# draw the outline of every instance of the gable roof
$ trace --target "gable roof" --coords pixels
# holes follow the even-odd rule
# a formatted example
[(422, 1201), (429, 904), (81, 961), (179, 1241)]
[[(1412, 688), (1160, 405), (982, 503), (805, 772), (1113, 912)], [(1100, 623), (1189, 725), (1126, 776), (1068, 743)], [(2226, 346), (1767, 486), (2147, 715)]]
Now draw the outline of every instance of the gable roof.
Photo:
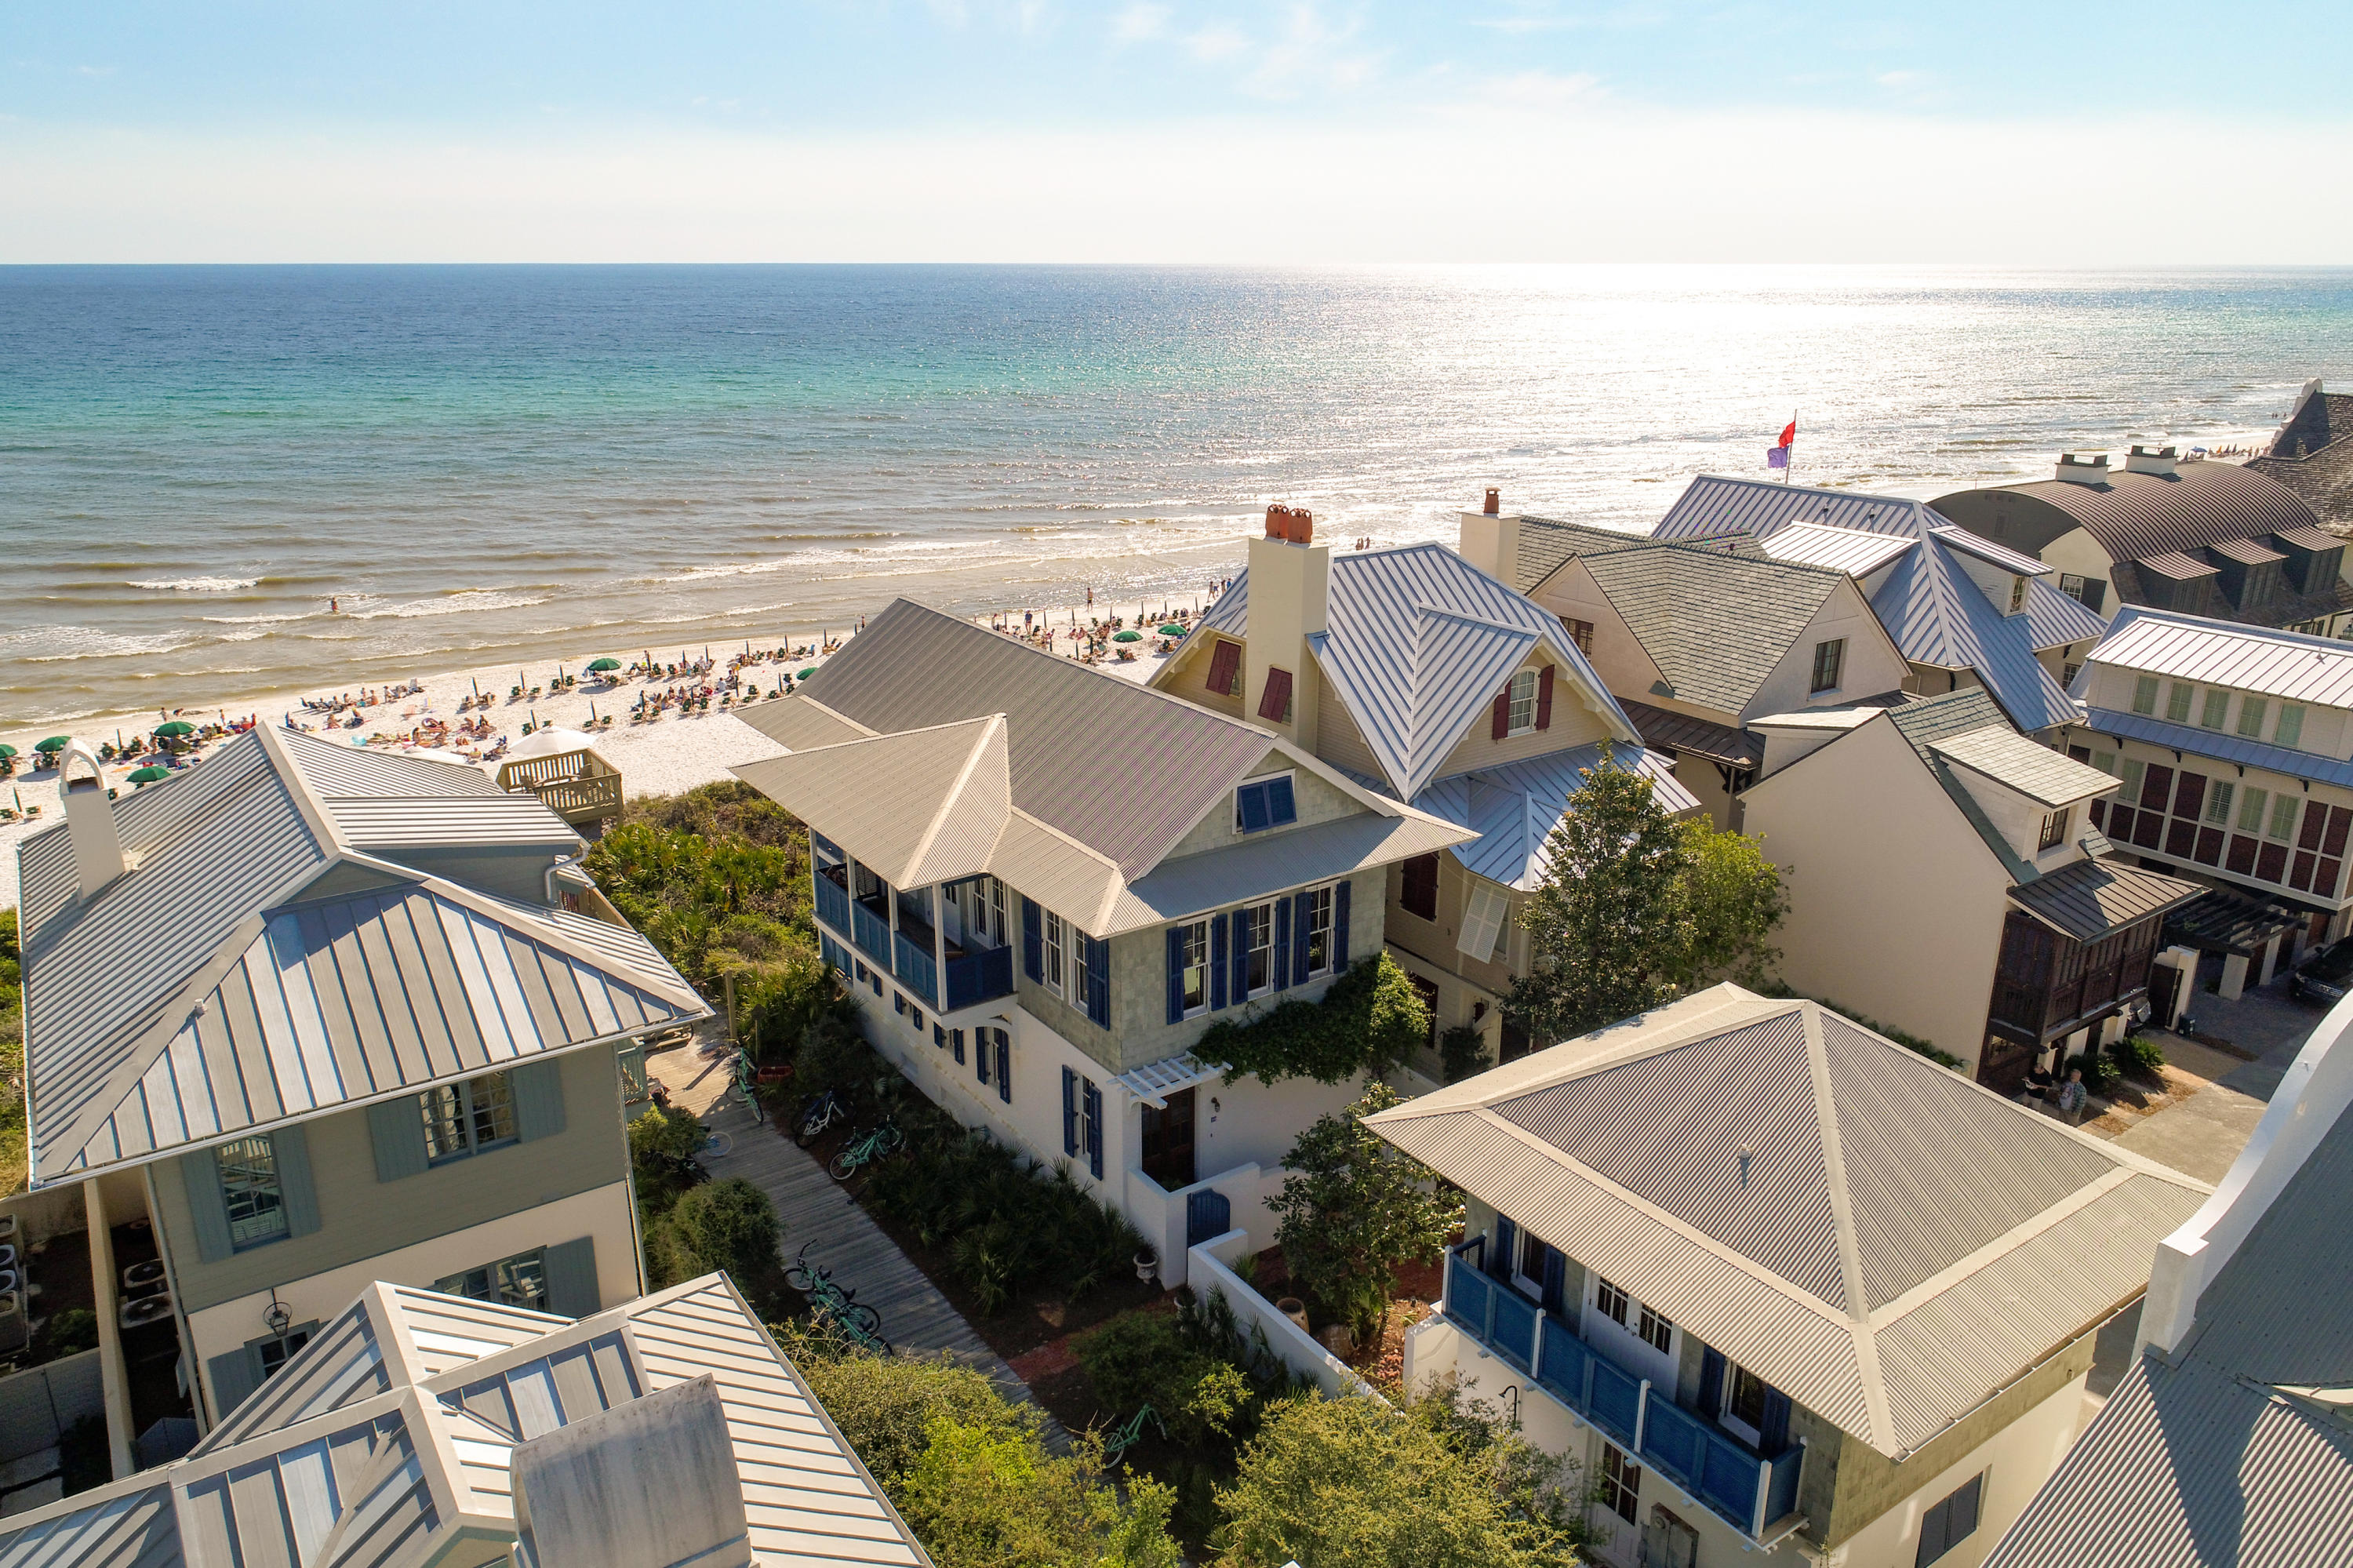
[[(1548, 840), (1568, 811), (1569, 801), (1589, 771), (1604, 764), (1605, 746), (1597, 743), (1440, 779), (1415, 799), (1415, 807), (1477, 832), (1475, 841), (1453, 847), (1453, 854), (1467, 870), (1519, 891), (1530, 891), (1542, 882), (1549, 866)], [(1614, 766), (1633, 769), (1651, 780), (1655, 800), (1671, 815), (1696, 809), (1697, 800), (1674, 776), (1671, 760), (1640, 747), (1608, 747), (1609, 759)]]
[(2085, 665), (2106, 664), (2158, 675), (2248, 691), (2289, 701), (2342, 708), (2353, 707), (2353, 643), (2140, 607), (2126, 607), (2118, 613), (2105, 639), (2086, 655)]
[(369, 757), (297, 732), (256, 729), (228, 743), (206, 763), (117, 802), (115, 821), (132, 870), (87, 901), (79, 899), (68, 823), (23, 845), (27, 1093), (32, 1185), (423, 1086), (499, 1061), (574, 1047), (706, 1013), (701, 1000), (637, 933), (586, 916), (515, 904), (399, 864), (401, 847), (504, 844), (575, 852), (580, 839), (533, 798), (504, 794), (471, 767)]
[(2116, 471), (2099, 486), (2055, 479), (1992, 488), (2038, 501), (2057, 510), (2091, 535), (2114, 561), (2125, 562), (2317, 524), (2321, 519), (2296, 492), (2256, 469), (2221, 461), (2181, 461), (2173, 476)]
[[(1974, 671), (2021, 729), (2031, 732), (2070, 721), (2077, 710), (2034, 652), (2104, 636), (2106, 624), (2078, 602), (2042, 580), (2049, 567), (1959, 529), (1926, 504), (1906, 499), (1703, 474), (1694, 480), (1658, 525), (1657, 537), (1680, 539), (1717, 538), (1744, 534), (1757, 538), (1767, 552), (1804, 548), (1811, 535), (1800, 533), (1794, 544), (1778, 543), (1791, 529), (1828, 527), (1908, 538), (1916, 546), (1895, 556), (1869, 600), (1909, 662)], [(2017, 617), (2004, 614), (1953, 556), (1957, 550), (2028, 578), (2026, 605)]]
[(2005, 722), (1930, 741), (1929, 747), (1939, 758), (1992, 779), (2050, 810), (2116, 789), (2116, 779), (2069, 758), (2064, 753), (2025, 738)]
[(1653, 661), (1671, 690), (1658, 694), (1729, 713), (1743, 711), (1847, 577), (1842, 572), (1700, 546), (1672, 543), (1638, 546), (1583, 556), (1583, 564)]
[(436, 1559), (463, 1539), (512, 1542), (517, 1532), (510, 1475), (516, 1449), (539, 1437), (702, 1377), (714, 1379), (757, 1564), (812, 1562), (917, 1568), (930, 1561), (830, 1419), (725, 1276), (714, 1274), (578, 1321), (376, 1283), (179, 1461), (0, 1523), (0, 1564), (94, 1568), (235, 1568), (236, 1563), (301, 1563), (311, 1568), (409, 1568)]
[(1374, 1115), (1366, 1126), (1588, 1266), (1674, 1313), (1679, 1323), (1882, 1453), (1901, 1459), (2141, 1291), (2154, 1244), (2200, 1205), (2207, 1188), (2016, 1105), (1807, 1001), (1771, 1001), (1726, 984)]
[[(1435, 779), (1467, 732), (1509, 678), (1540, 644), (1560, 662), (1577, 697), (1597, 709), (1617, 739), (1639, 744), (1639, 735), (1556, 617), (1440, 544), (1425, 544), (1383, 550), (1335, 553), (1331, 556), (1325, 630), (1308, 639), (1320, 668), (1348, 711), (1398, 796), (1412, 800)], [(1247, 636), (1248, 574), (1245, 568), (1190, 635)]]

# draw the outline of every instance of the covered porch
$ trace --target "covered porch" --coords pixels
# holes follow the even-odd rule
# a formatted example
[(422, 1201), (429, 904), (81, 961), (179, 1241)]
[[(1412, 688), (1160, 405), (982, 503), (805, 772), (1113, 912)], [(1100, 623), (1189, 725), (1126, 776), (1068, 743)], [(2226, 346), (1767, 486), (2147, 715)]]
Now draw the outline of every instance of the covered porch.
[(991, 875), (976, 874), (920, 887), (898, 888), (814, 830), (810, 835), (815, 907), (821, 925), (934, 1012), (950, 1013), (1013, 994), (1014, 980), (1009, 889)]

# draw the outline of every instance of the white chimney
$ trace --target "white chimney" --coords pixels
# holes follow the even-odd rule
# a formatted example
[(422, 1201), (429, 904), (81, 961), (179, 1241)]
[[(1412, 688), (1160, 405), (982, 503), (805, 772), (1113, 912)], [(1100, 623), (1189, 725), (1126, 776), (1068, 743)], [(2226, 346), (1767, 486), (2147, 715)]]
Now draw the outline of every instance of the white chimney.
[(1501, 514), (1499, 489), (1491, 487), (1485, 491), (1482, 511), (1461, 513), (1457, 552), (1471, 564), (1509, 587), (1517, 588), (1516, 575), (1520, 539), (1520, 518), (1516, 515), (1505, 516)]
[(2109, 482), (2108, 460), (2105, 453), (2084, 455), (2068, 453), (2060, 455), (2055, 467), (2054, 477), (2057, 481), (2094, 485), (2106, 485)]
[(1243, 719), (1270, 727), (1312, 751), (1315, 742), (1317, 670), (1305, 639), (1326, 630), (1330, 547), (1313, 544), (1312, 513), (1277, 503), (1267, 508), (1264, 535), (1249, 541)]
[(75, 855), (81, 898), (89, 901), (128, 869), (99, 760), (85, 742), (76, 736), (61, 752), (59, 762), (60, 789), (70, 843)]
[(2178, 476), (2178, 456), (2176, 447), (2168, 446), (2159, 449), (2135, 444), (2129, 449), (2125, 467), (2128, 472), (2170, 478)]

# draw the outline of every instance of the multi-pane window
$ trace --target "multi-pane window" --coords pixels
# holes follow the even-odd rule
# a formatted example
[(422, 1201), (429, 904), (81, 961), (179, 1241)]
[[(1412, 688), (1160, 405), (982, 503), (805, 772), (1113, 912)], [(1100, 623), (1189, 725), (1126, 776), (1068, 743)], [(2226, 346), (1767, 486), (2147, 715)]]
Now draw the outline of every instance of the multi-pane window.
[(2273, 739), (2274, 744), (2287, 748), (2300, 746), (2301, 729), (2306, 711), (2305, 705), (2284, 703), (2280, 709)]
[(1044, 914), (1043, 982), (1047, 989), (1058, 995), (1067, 994), (1069, 967), (1066, 961), (1066, 927), (1060, 916), (1050, 911)]
[(2143, 789), (2147, 765), (2144, 759), (2127, 758), (2123, 761), (2118, 775), (2123, 781), (2124, 787), (2116, 799), (2128, 805), (2138, 801)]
[(1662, 1353), (1670, 1353), (1674, 1326), (1672, 1321), (1645, 1304), (1641, 1308), (1635, 1329), (1638, 1338)]
[(2092, 763), (2095, 768), (2113, 777), (2118, 776), (2118, 753), (2099, 752), (2093, 755)]
[(2229, 822), (2234, 797), (2234, 783), (2228, 780), (2216, 779), (2211, 783), (2204, 805), (2204, 819), (2209, 822), (2220, 825)]
[(227, 1214), (232, 1246), (238, 1251), (280, 1239), (290, 1233), (272, 1138), (265, 1134), (240, 1139), (216, 1148), (215, 1154)]
[(1580, 652), (1589, 657), (1593, 651), (1595, 626), (1591, 621), (1572, 619), (1565, 621), (1571, 640)]
[(2263, 829), (2270, 792), (2261, 789), (2250, 787), (2242, 791), (2236, 825), (2241, 832), (2252, 834), (2260, 832)]
[(2049, 850), (2065, 842), (2071, 810), (2066, 807), (2042, 816), (2037, 847), (2039, 852)]
[(1597, 1490), (1600, 1505), (1630, 1524), (1637, 1521), (1641, 1469), (1616, 1446), (1605, 1442), (1601, 1470)]
[(1332, 963), (1333, 887), (1325, 886), (1305, 894), (1303, 938), (1307, 948), (1308, 970), (1311, 977), (1327, 972)]
[(1538, 690), (1538, 675), (1535, 670), (1522, 670), (1512, 677), (1509, 688), (1508, 732), (1514, 735), (1535, 728)]
[(1845, 639), (1836, 639), (1818, 643), (1814, 651), (1810, 692), (1816, 694), (1837, 689), (1841, 683)]
[(1915, 1568), (1923, 1568), (1940, 1560), (1955, 1546), (1975, 1532), (1978, 1523), (1984, 1475), (1981, 1471), (1947, 1497), (1924, 1512), (1920, 1540), (1915, 1556)]
[(2132, 712), (2150, 716), (2155, 714), (2158, 689), (2158, 681), (2155, 676), (2143, 675), (2137, 677), (2134, 695), (2132, 701)]
[(309, 1328), (290, 1331), (287, 1335), (263, 1340), (254, 1346), (264, 1379), (273, 1376), (298, 1351), (308, 1343), (313, 1332)]
[(503, 1072), (482, 1075), (459, 1083), (436, 1086), (419, 1097), (425, 1128), (428, 1160), (438, 1162), (469, 1156), (517, 1139), (511, 1077)]
[(2297, 799), (2283, 792), (2274, 797), (2267, 836), (2274, 840), (2286, 841), (2292, 837), (2297, 813)]
[(2231, 695), (2227, 690), (2210, 689), (2206, 692), (2199, 722), (2201, 727), (2216, 730), (2223, 729)]
[(1254, 995), (1271, 986), (1272, 905), (1261, 904), (1239, 910), (1234, 918), (1234, 939), (1243, 958), (1243, 995)]
[(1597, 1284), (1596, 1306), (1602, 1315), (1623, 1326), (1628, 1326), (1630, 1312), (1630, 1298), (1623, 1289), (1606, 1278), (1599, 1278)]
[(2246, 695), (2242, 700), (2236, 732), (2239, 736), (2260, 738), (2264, 727), (2269, 705), (2267, 699), (2253, 695)]
[(2189, 722), (2196, 687), (2187, 683), (2173, 683), (2168, 689), (2167, 716), (2171, 723), (2185, 723)]
[(1072, 1006), (1083, 1012), (1089, 1010), (1092, 999), (1092, 974), (1087, 960), (1086, 938), (1073, 927), (1068, 927), (1067, 934), (1071, 953), (1068, 966), (1069, 979), (1068, 997)]
[(443, 1278), (436, 1282), (435, 1290), (478, 1300), (533, 1310), (546, 1310), (548, 1301), (544, 1268), (544, 1248), (539, 1248)]
[(1746, 1369), (1736, 1365), (1731, 1368), (1725, 1398), (1723, 1414), (1744, 1424), (1753, 1431), (1762, 1431), (1766, 1386), (1761, 1379)]
[(1189, 1015), (1207, 1007), (1208, 999), (1209, 928), (1208, 920), (1199, 920), (1177, 927), (1177, 958), (1181, 1002), (1184, 1012)]
[(2009, 613), (2015, 614), (2023, 609), (2027, 593), (2027, 578), (2022, 576), (2013, 576), (2009, 603)]

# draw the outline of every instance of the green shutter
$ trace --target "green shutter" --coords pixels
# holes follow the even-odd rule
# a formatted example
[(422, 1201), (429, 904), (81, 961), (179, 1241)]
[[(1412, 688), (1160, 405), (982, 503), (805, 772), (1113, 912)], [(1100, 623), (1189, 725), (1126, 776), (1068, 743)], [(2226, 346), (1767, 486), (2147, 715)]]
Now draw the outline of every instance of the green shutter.
[(422, 1113), (417, 1096), (406, 1096), (375, 1103), (366, 1109), (378, 1182), (388, 1183), (426, 1171), (428, 1162)]
[(213, 1389), (216, 1422), (226, 1420), (261, 1383), (258, 1354), (252, 1347), (248, 1346), (210, 1358), (206, 1363)]
[(601, 1299), (597, 1285), (593, 1236), (585, 1236), (546, 1247), (543, 1254), (543, 1266), (550, 1312), (577, 1319), (594, 1314), (601, 1308)]
[(565, 1127), (560, 1063), (553, 1060), (538, 1060), (520, 1065), (510, 1071), (519, 1140), (527, 1141), (563, 1133)]
[(270, 1135), (290, 1236), (301, 1236), (317, 1232), (322, 1225), (304, 1126), (297, 1124), (280, 1128)]
[(178, 1163), (193, 1217), (198, 1253), (205, 1262), (218, 1262), (230, 1257), (234, 1251), (216, 1154), (211, 1148), (184, 1155)]

